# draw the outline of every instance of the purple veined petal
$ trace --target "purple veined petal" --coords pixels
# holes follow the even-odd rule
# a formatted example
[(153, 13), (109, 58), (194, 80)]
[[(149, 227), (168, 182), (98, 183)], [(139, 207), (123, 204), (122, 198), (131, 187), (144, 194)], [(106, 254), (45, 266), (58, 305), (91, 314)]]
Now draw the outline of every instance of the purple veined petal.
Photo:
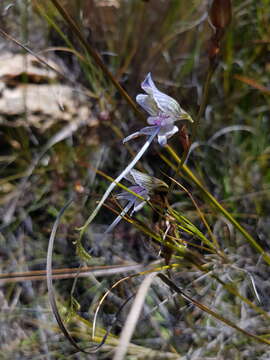
[(132, 169), (131, 172), (130, 172), (133, 177), (135, 182), (143, 188), (145, 189), (145, 194), (139, 194), (144, 197), (145, 197), (149, 196), (146, 194), (153, 189), (154, 182), (155, 178), (139, 171)]
[(155, 101), (152, 96), (144, 94), (140, 94), (136, 96), (136, 101), (145, 111), (154, 116), (158, 114), (159, 110), (157, 105)]
[(139, 133), (142, 134), (147, 135), (151, 135), (156, 132), (157, 129), (161, 127), (159, 126), (148, 126), (150, 127), (145, 127), (140, 130)]
[(158, 90), (153, 92), (153, 97), (155, 101), (158, 108), (164, 113), (168, 115), (174, 119), (175, 121), (179, 119), (181, 119), (181, 113), (185, 113), (181, 108), (179, 104), (176, 100), (169, 96)]
[[(126, 179), (135, 185), (128, 187), (128, 189), (136, 194), (140, 195), (141, 197), (145, 198), (148, 196), (147, 191), (145, 188), (135, 181), (134, 177), (130, 171), (130, 176), (125, 176)], [(136, 195), (132, 195), (134, 194), (127, 192), (129, 191), (125, 191), (115, 196), (119, 200), (135, 201), (137, 199)]]
[(156, 103), (158, 108), (165, 114), (169, 116), (173, 121), (182, 120), (188, 120), (193, 123), (193, 120), (189, 114), (185, 111), (184, 111), (176, 100), (169, 96), (158, 90), (159, 91), (153, 92), (153, 97)]
[(165, 135), (166, 135), (167, 138), (170, 138), (171, 137), (179, 130), (178, 127), (172, 124), (169, 124), (169, 125), (162, 127), (161, 128), (158, 135), (162, 136)]
[(186, 120), (193, 121), (190, 115), (183, 110), (178, 102), (173, 98), (160, 91), (156, 86), (153, 80), (152, 81), (151, 73), (148, 73), (141, 85), (142, 89), (149, 95), (139, 94), (136, 99), (139, 104), (151, 115), (156, 115), (160, 112), (168, 116), (174, 120), (172, 121), (182, 120)]
[[(142, 186), (138, 183), (134, 180), (135, 185), (130, 187), (129, 186), (129, 190), (130, 190), (139, 195), (143, 197), (146, 195), (145, 192), (146, 191), (143, 186)], [(131, 174), (133, 177), (134, 179), (134, 177), (132, 172)], [(134, 194), (133, 196), (135, 197)]]
[(141, 82), (141, 87), (147, 94), (152, 95), (154, 91), (158, 91), (158, 90), (152, 79), (151, 74), (152, 73), (148, 73), (146, 77), (142, 83)]
[(149, 95), (142, 98), (143, 94), (138, 95), (136, 99), (139, 104), (151, 115), (157, 114), (156, 109), (157, 108), (174, 119), (174, 121), (179, 120), (186, 118), (191, 121), (192, 121), (191, 117), (183, 110), (179, 104), (175, 99), (159, 90), (156, 86), (153, 80), (152, 81), (151, 73), (148, 73), (141, 85), (142, 89)]
[(169, 187), (166, 183), (159, 179), (149, 175), (141, 172), (135, 169), (132, 169), (130, 173), (133, 177), (134, 181), (143, 189), (141, 193), (138, 195), (140, 195), (146, 199), (153, 190), (158, 188), (161, 189), (166, 189)]
[(116, 195), (116, 198), (119, 200), (124, 200), (131, 201), (133, 200), (135, 196), (132, 194), (126, 191), (127, 192), (123, 192)]
[(161, 114), (157, 116), (152, 116), (147, 118), (147, 121), (149, 125), (154, 125), (163, 127), (169, 125), (173, 125), (176, 119), (169, 116), (162, 114)]

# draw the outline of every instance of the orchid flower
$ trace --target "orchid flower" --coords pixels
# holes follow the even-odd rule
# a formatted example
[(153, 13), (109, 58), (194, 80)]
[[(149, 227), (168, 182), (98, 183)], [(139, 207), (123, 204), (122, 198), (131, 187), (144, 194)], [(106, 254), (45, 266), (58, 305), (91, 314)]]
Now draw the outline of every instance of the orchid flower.
[[(150, 200), (150, 196), (154, 190), (166, 190), (169, 186), (164, 182), (151, 176), (144, 174), (139, 171), (132, 169), (129, 174), (125, 176), (126, 180), (134, 184), (127, 189), (131, 190), (134, 194), (126, 191), (119, 194), (115, 197), (119, 200), (126, 200), (127, 203), (123, 210), (119, 215), (108, 228), (105, 233), (111, 232), (115, 227), (128, 212), (131, 208), (132, 210), (129, 216), (132, 216), (134, 212), (140, 211), (146, 203), (146, 201)], [(137, 197), (135, 194), (139, 195), (141, 198)]]
[(141, 84), (142, 89), (144, 90), (146, 94), (139, 94), (136, 98), (137, 103), (146, 111), (151, 115), (147, 119), (147, 121), (150, 126), (142, 128), (141, 130), (134, 133), (125, 138), (122, 142), (126, 142), (141, 135), (152, 135), (153, 133), (157, 133), (158, 141), (161, 146), (165, 146), (167, 144), (167, 140), (174, 135), (178, 131), (178, 127), (174, 125), (175, 121), (182, 120), (186, 120), (193, 121), (189, 114), (182, 109), (176, 100), (160, 91), (156, 86), (153, 81), (150, 73), (149, 72), (145, 79)]
[(150, 72), (140, 86), (147, 93), (137, 95), (136, 100), (151, 116), (146, 119), (150, 127), (146, 127), (135, 133), (127, 137), (123, 141), (124, 143), (141, 135), (149, 135), (146, 141), (139, 151), (130, 163), (110, 185), (107, 189), (100, 201), (85, 223), (80, 229), (80, 238), (82, 237), (88, 226), (93, 220), (112, 191), (117, 185), (134, 167), (144, 154), (156, 136), (158, 136), (158, 143), (163, 146), (167, 144), (167, 139), (174, 135), (178, 130), (177, 126), (173, 125), (175, 121), (187, 119), (192, 122), (190, 115), (185, 112), (180, 106), (176, 100), (158, 90), (153, 81)]

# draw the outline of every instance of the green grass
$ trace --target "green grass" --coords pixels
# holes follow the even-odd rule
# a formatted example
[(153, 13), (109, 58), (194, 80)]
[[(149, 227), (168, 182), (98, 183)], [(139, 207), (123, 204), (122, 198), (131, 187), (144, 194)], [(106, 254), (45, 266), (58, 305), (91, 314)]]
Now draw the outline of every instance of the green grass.
[[(145, 301), (125, 357), (131, 359), (159, 358), (163, 359), (200, 358), (266, 359), (269, 353), (269, 302), (268, 298), (269, 258), (268, 252), (270, 175), (269, 170), (269, 101), (267, 52), (269, 45), (269, 0), (233, 1), (233, 20), (221, 42), (219, 64), (204, 87), (209, 71), (207, 50), (212, 31), (204, 16), (206, 9), (201, 1), (133, 1), (119, 2), (119, 6), (103, 6), (97, 0), (91, 9), (82, 0), (76, 10), (68, 0), (61, 2), (78, 24), (78, 29), (53, 6), (56, 1), (41, 3), (34, 1), (7, 8), (9, 1), (0, 3), (0, 12), (7, 10), (2, 29), (36, 52), (58, 46), (59, 51), (50, 51), (66, 78), (60, 81), (71, 85), (79, 110), (73, 120), (80, 118), (80, 109), (86, 106), (95, 125), (86, 122), (63, 136), (67, 122), (60, 118), (48, 129), (15, 124), (18, 119), (28, 120), (31, 114), (27, 113), (8, 118), (5, 114), (1, 115), (1, 135), (4, 147), (0, 156), (2, 177), (0, 184), (2, 225), (0, 242), (1, 254), (1, 273), (28, 272), (15, 282), (8, 275), (0, 292), (5, 305), (0, 317), (0, 325), (4, 330), (0, 340), (4, 345), (3, 359), (84, 358), (88, 355), (77, 354), (60, 331), (51, 313), (45, 280), (27, 279), (31, 271), (45, 269), (48, 240), (58, 213), (72, 195), (75, 201), (65, 212), (58, 227), (53, 252), (53, 268), (71, 268), (86, 264), (90, 269), (88, 276), (55, 281), (54, 292), (61, 316), (69, 332), (82, 348), (96, 346), (109, 329), (108, 339), (93, 358), (110, 359), (117, 346), (128, 342), (121, 333), (131, 312), (134, 298), (142, 292), (143, 281), (149, 272), (159, 272), (144, 295)], [(178, 101), (197, 120), (195, 128), (188, 127), (194, 148), (185, 166), (179, 160), (186, 157), (177, 134), (169, 142), (169, 147), (162, 149), (155, 143), (138, 164), (138, 169), (173, 184), (168, 195), (156, 194), (144, 209), (134, 216), (123, 219), (110, 237), (102, 234), (120, 211), (112, 197), (86, 230), (82, 239), (83, 248), (90, 257), (80, 257), (75, 245), (79, 237), (78, 228), (84, 224), (113, 179), (117, 177), (138, 151), (144, 140), (137, 139), (123, 147), (122, 138), (143, 127), (146, 116), (133, 101), (140, 90), (140, 83), (150, 70), (159, 87)], [(98, 312), (95, 339), (91, 338), (95, 311), (107, 290), (107, 296)], [(128, 268), (114, 271), (113, 265), (141, 265), (131, 273)], [(4, 46), (18, 52), (20, 48), (5, 39)], [(39, 33), (42, 38), (42, 49), (36, 37)], [(101, 275), (95, 272), (97, 266), (104, 270)], [(69, 306), (71, 298), (76, 306)]]

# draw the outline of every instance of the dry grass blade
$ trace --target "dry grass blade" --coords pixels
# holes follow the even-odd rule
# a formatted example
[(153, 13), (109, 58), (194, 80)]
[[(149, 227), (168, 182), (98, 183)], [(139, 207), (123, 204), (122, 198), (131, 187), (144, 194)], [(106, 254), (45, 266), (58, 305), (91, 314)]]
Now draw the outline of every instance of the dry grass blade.
[[(97, 319), (99, 311), (102, 305), (106, 298), (110, 293), (113, 289), (113, 288), (117, 287), (120, 283), (126, 280), (131, 278), (132, 277), (136, 275), (132, 275), (123, 278), (118, 281), (107, 291), (106, 292), (103, 296), (99, 302), (96, 310), (94, 316), (93, 322), (92, 335), (92, 339), (96, 338), (95, 337), (95, 334)], [(138, 273), (137, 275), (139, 275)]]
[(157, 273), (151, 273), (144, 279), (138, 291), (127, 319), (121, 333), (119, 344), (114, 355), (113, 360), (120, 360), (124, 359), (133, 333), (137, 324), (142, 307), (149, 288), (153, 280)]
[[(133, 265), (129, 265), (99, 266), (92, 266), (77, 268), (64, 268), (56, 269), (52, 270), (52, 279), (65, 279), (81, 277), (88, 277), (93, 274), (95, 277), (108, 276), (112, 276), (119, 273), (124, 272), (135, 271), (141, 268), (141, 265), (131, 264)], [(33, 270), (35, 271), (22, 272), (4, 273), (0, 274), (0, 285), (6, 283), (12, 283), (28, 281), (37, 281), (46, 280), (46, 270)]]
[[(196, 209), (200, 218), (207, 229), (207, 230), (212, 241), (215, 246), (215, 248), (214, 250), (220, 255), (225, 256), (219, 252), (218, 252), (220, 248), (218, 242), (218, 241), (212, 231), (204, 215), (200, 209), (200, 208), (192, 195), (186, 188), (173, 178), (169, 177), (171, 181), (178, 185), (183, 191), (185, 191), (190, 198)], [(211, 243), (206, 243), (212, 248)]]
[(235, 75), (234, 78), (248, 85), (249, 85), (254, 88), (261, 91), (262, 92), (268, 95), (270, 94), (270, 89), (262, 85), (253, 79), (248, 77), (239, 75)]
[(240, 125), (233, 125), (222, 128), (213, 135), (211, 137), (207, 142), (208, 145), (212, 145), (216, 139), (220, 137), (221, 136), (225, 135), (228, 133), (236, 131), (246, 131), (251, 133), (254, 135), (256, 135), (256, 129), (250, 126)]
[[(64, 74), (57, 69), (52, 66), (47, 62), (40, 56), (25, 45), (20, 42), (0, 28), (0, 34), (2, 37), (7, 39), (11, 41), (20, 47), (28, 53), (35, 57), (38, 62), (47, 68), (53, 71), (63, 79), (74, 85), (78, 86), (78, 84), (71, 78), (73, 77), (69, 77)], [(79, 57), (79, 53), (75, 53), (77, 54), (75, 55)]]
[(52, 136), (33, 160), (25, 172), (24, 177), (20, 183), (17, 187), (14, 192), (14, 198), (11, 204), (6, 212), (3, 217), (4, 223), (8, 225), (11, 221), (17, 205), (19, 199), (22, 195), (24, 191), (27, 184), (28, 180), (34, 171), (36, 167), (42, 158), (49, 149), (56, 144), (64, 140), (70, 136), (75, 132), (82, 126), (86, 125), (87, 121), (83, 119), (78, 120), (73, 122), (63, 127), (62, 129)]
[(80, 347), (69, 333), (62, 320), (56, 303), (55, 294), (52, 281), (52, 258), (54, 242), (56, 234), (61, 218), (65, 211), (73, 201), (73, 199), (70, 199), (61, 210), (58, 215), (54, 224), (49, 241), (48, 249), (47, 254), (47, 262), (46, 269), (47, 283), (49, 299), (54, 315), (61, 330), (67, 339), (72, 345), (74, 347), (79, 351), (88, 354), (95, 352), (99, 349), (102, 344), (95, 346), (91, 351), (87, 351)]
[(241, 328), (236, 325), (231, 321), (218, 314), (205, 305), (192, 298), (183, 292), (179, 287), (175, 285), (176, 284), (163, 274), (159, 273), (158, 277), (174, 291), (178, 293), (185, 299), (192, 304), (203, 311), (209, 314), (218, 320), (247, 336), (256, 340), (262, 343), (270, 345), (270, 341), (264, 338), (251, 333)]
[(58, 11), (65, 20), (72, 31), (77, 37), (90, 56), (92, 57), (97, 65), (110, 80), (123, 97), (127, 100), (128, 104), (132, 107), (136, 114), (142, 119), (144, 119), (144, 116), (138, 108), (136, 104), (116, 79), (103, 62), (101, 58), (97, 52), (91, 47), (89, 43), (84, 37), (77, 24), (74, 20), (60, 3), (58, 0), (50, 0)]
[[(222, 213), (227, 220), (237, 229), (256, 250), (260, 253), (267, 264), (270, 265), (270, 256), (261, 246), (254, 237), (249, 234), (242, 226), (220, 203), (204, 186), (203, 184), (189, 168), (187, 165), (183, 164), (182, 170), (188, 177), (192, 182), (196, 184), (196, 185), (215, 208)], [(167, 146), (166, 148), (170, 154), (174, 159), (178, 165), (181, 164), (181, 160), (175, 152), (171, 147)], [(172, 165), (172, 169), (177, 169), (177, 166)], [(162, 157), (166, 163), (165, 157)]]
[(121, 283), (129, 279), (133, 279), (132, 278), (144, 275), (148, 275), (150, 272), (150, 274), (154, 272), (170, 269), (174, 267), (176, 267), (179, 265), (173, 266), (175, 265), (165, 265), (167, 266), (158, 267), (137, 273), (134, 274), (123, 278), (114, 283), (109, 290), (107, 290), (100, 300), (96, 309), (93, 321), (92, 339), (96, 338), (95, 337), (96, 326), (98, 314), (102, 305), (107, 297), (112, 291), (115, 288)]

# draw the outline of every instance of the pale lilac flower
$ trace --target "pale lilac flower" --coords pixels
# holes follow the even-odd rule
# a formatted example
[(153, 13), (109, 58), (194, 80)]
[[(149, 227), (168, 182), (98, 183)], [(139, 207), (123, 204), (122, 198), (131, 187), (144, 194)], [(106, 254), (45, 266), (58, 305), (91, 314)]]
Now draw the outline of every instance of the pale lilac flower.
[(112, 191), (123, 178), (127, 176), (145, 153), (157, 135), (159, 144), (163, 146), (167, 144), (167, 139), (174, 135), (178, 131), (178, 127), (174, 125), (175, 121), (187, 119), (192, 122), (191, 118), (180, 106), (176, 100), (158, 90), (153, 81), (150, 72), (141, 85), (146, 94), (139, 94), (135, 100), (150, 114), (147, 121), (150, 126), (146, 127), (124, 139), (123, 142), (127, 141), (141, 135), (148, 135), (147, 139), (136, 155), (130, 163), (117, 177), (109, 186), (98, 204), (85, 223), (80, 229), (80, 237), (81, 239), (87, 228), (94, 219)]
[(174, 123), (179, 120), (186, 120), (193, 121), (189, 114), (184, 111), (176, 100), (169, 96), (158, 90), (151, 77), (151, 73), (148, 74), (141, 85), (146, 94), (139, 94), (136, 98), (137, 103), (146, 111), (151, 115), (147, 118), (147, 122), (150, 126), (142, 128), (141, 130), (130, 135), (122, 141), (126, 142), (141, 135), (151, 135), (156, 132), (157, 132), (158, 141), (161, 146), (167, 145), (167, 140), (174, 135), (178, 131), (178, 127)]
[[(150, 196), (154, 190), (158, 189), (161, 190), (165, 190), (169, 187), (165, 182), (136, 170), (132, 169), (125, 177), (128, 181), (134, 184), (128, 188), (131, 191), (135, 194), (126, 191), (119, 194), (115, 197), (119, 200), (123, 200), (127, 201), (126, 205), (123, 210), (119, 215), (108, 228), (105, 233), (111, 232), (120, 221), (128, 212), (131, 208), (132, 210), (129, 216), (132, 216), (134, 212), (140, 211), (149, 199), (150, 201)], [(141, 197), (136, 196), (136, 194)]]

